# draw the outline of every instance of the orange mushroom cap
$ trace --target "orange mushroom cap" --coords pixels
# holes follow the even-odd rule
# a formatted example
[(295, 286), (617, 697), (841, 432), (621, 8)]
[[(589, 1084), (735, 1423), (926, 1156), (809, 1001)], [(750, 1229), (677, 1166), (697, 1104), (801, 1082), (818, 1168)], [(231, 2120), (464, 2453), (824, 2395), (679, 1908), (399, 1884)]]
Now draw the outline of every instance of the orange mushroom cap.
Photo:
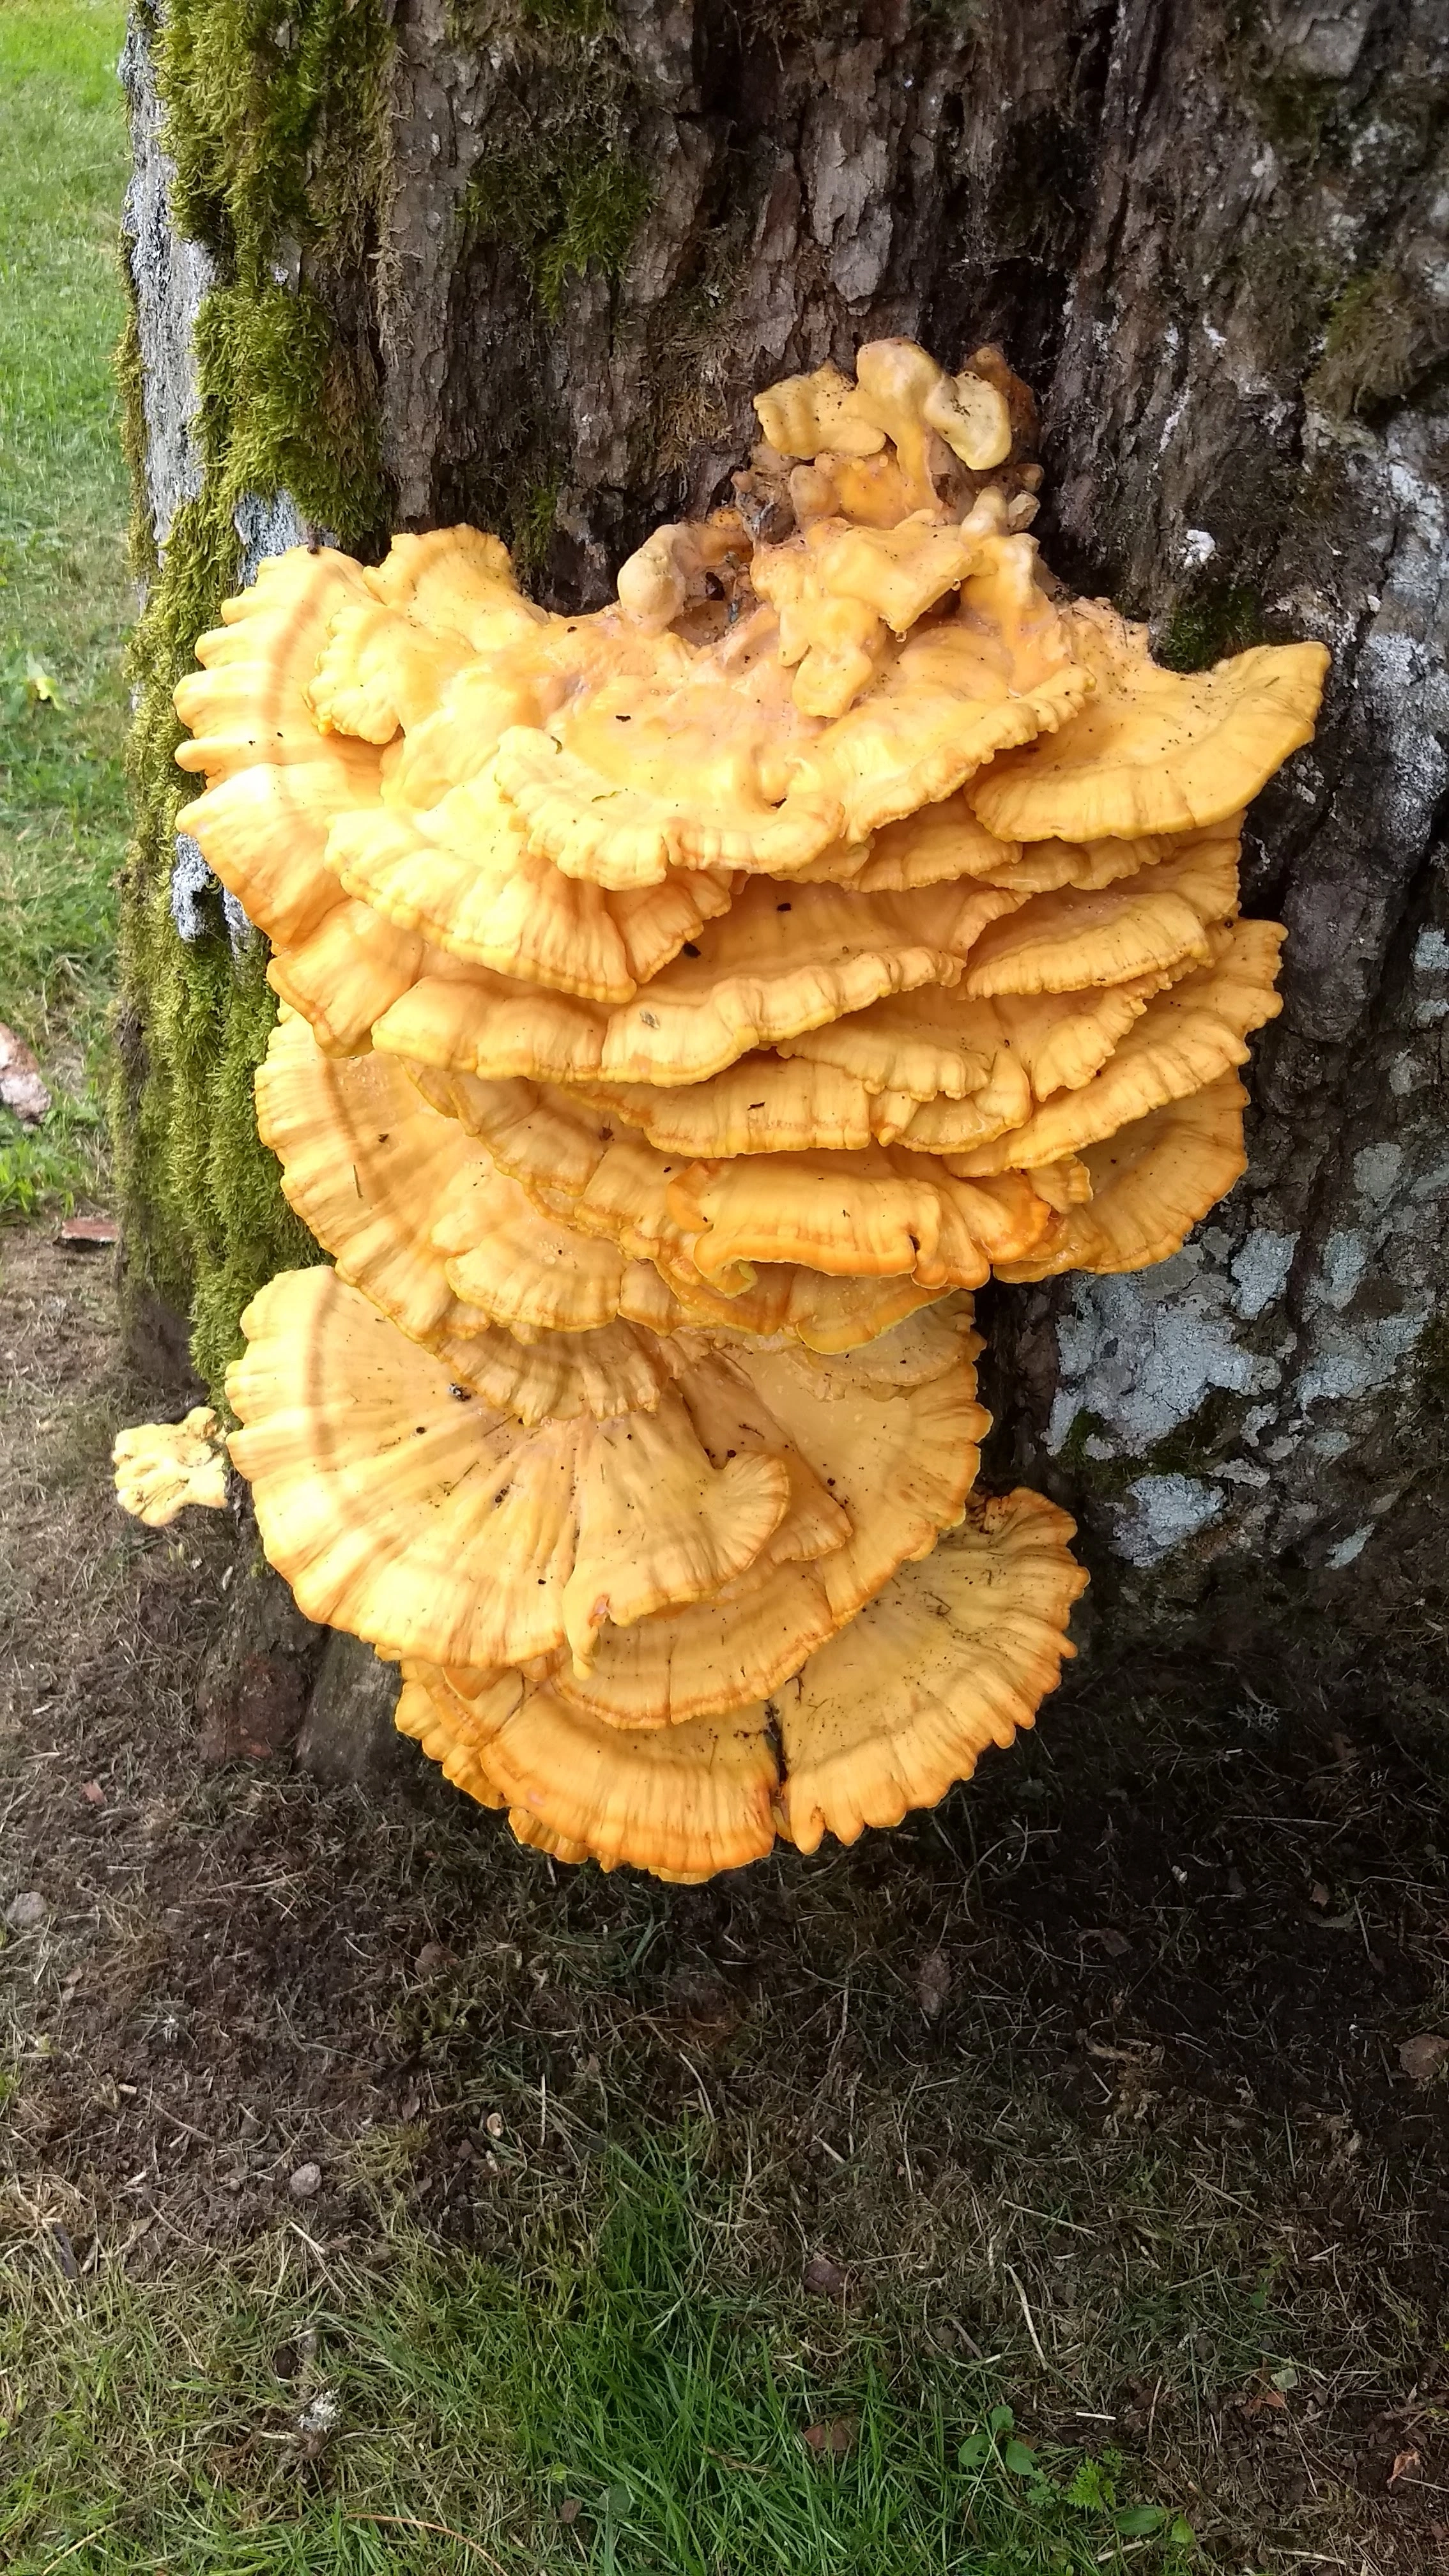
[(765, 1855), (775, 1841), (774, 1797), (780, 1775), (765, 1709), (760, 1703), (725, 1717), (651, 1730), (620, 1730), (559, 1698), (547, 1685), (530, 1685), (511, 1673), (470, 1700), (438, 1669), (412, 1665), (397, 1720), (458, 1785), (488, 1805), (508, 1805), (541, 1825), (553, 1851), (567, 1858), (593, 1857), (610, 1867), (622, 1862), (676, 1879), (699, 1880)]
[(1201, 1090), (1248, 1057), (1247, 1034), (1277, 1015), (1282, 1006), (1273, 986), (1284, 932), (1280, 925), (1254, 921), (1213, 933), (1213, 960), (1154, 997), (1090, 1081), (1044, 1102), (1011, 1136), (975, 1148), (951, 1167), (979, 1172), (1010, 1166), (1027, 1170), (1098, 1143), (1168, 1102)]
[(349, 1628), (386, 1652), (473, 1665), (518, 1663), (565, 1649), (585, 1668), (607, 1623), (624, 1626), (669, 1606), (710, 1597), (757, 1557), (791, 1507), (793, 1484), (780, 1435), (714, 1464), (676, 1388), (652, 1412), (526, 1427), (485, 1407), (450, 1380), (446, 1365), (404, 1338), (369, 1302), (324, 1269), (279, 1274), (242, 1317), (250, 1348), (228, 1373), (228, 1396), (244, 1427), (231, 1438), (232, 1459), (251, 1484), (263, 1546), (309, 1616)]
[(1075, 1524), (1040, 1495), (1022, 1489), (1006, 1497), (968, 1503), (965, 1519), (925, 1561), (908, 1565), (777, 1694), (785, 1779), (780, 1799), (781, 1831), (802, 1850), (813, 1851), (827, 1832), (850, 1844), (867, 1825), (896, 1825), (911, 1809), (934, 1805), (954, 1783), (970, 1777), (982, 1749), (1010, 1745), (1017, 1730), (1033, 1725), (1040, 1700), (1057, 1685), (1061, 1661), (1075, 1652), (1065, 1633), (1069, 1611), (1088, 1579), (1068, 1553)]
[[(486, 1156), (456, 1121), (432, 1109), (398, 1063), (380, 1055), (335, 1061), (322, 1056), (305, 1021), (284, 1012), (256, 1078), (259, 1133), (281, 1159), (283, 1194), (336, 1262), (338, 1276), (362, 1291), (409, 1335), (437, 1353), (458, 1382), (529, 1424), (588, 1411), (597, 1418), (651, 1407), (683, 1363), (667, 1335), (683, 1317), (656, 1272), (634, 1264), (598, 1313), (586, 1306), (578, 1331), (539, 1324), (540, 1299), (552, 1285), (547, 1249), (567, 1231), (538, 1216), (514, 1184), (503, 1182), (502, 1230), (521, 1216), (532, 1237), (531, 1267), (543, 1273), (542, 1288), (530, 1293), (528, 1240), (514, 1255), (509, 1290), (475, 1305), (456, 1293), (438, 1236), (457, 1193), (471, 1177), (493, 1178)], [(576, 1236), (566, 1239), (562, 1259), (576, 1299), (591, 1255), (604, 1249)]]
[(860, 1008), (884, 994), (955, 981), (982, 928), (1013, 908), (1015, 899), (1000, 890), (948, 885), (906, 893), (864, 896), (828, 883), (792, 887), (761, 877), (747, 881), (723, 917), (700, 926), (681, 954), (613, 1010), (566, 995), (479, 978), (412, 985), (374, 1026), (374, 1043), (417, 1061), (497, 1079), (677, 1083), (702, 1081), (747, 1053)]
[(789, 1347), (750, 1351), (739, 1360), (769, 1411), (852, 1522), (849, 1541), (810, 1563), (778, 1565), (759, 1580), (732, 1588), (701, 1609), (669, 1613), (602, 1636), (587, 1675), (559, 1670), (550, 1679), (561, 1696), (622, 1727), (659, 1724), (723, 1713), (770, 1694), (874, 1595), (902, 1562), (928, 1554), (939, 1532), (957, 1521), (975, 1477), (979, 1444), (989, 1420), (976, 1402), (972, 1359), (981, 1344), (949, 1316), (911, 1319), (901, 1330), (907, 1362), (895, 1384), (890, 1367), (893, 1337), (884, 1335), (867, 1353), (823, 1360)]
[(1075, 649), (1097, 683), (1088, 703), (1039, 754), (998, 759), (971, 787), (971, 803), (988, 828), (1025, 842), (1057, 835), (1069, 841), (1198, 828), (1223, 820), (1247, 804), (1285, 759), (1312, 736), (1329, 658), (1322, 645), (1256, 646), (1205, 671), (1183, 676), (1152, 663), (1146, 627), (1120, 619), (1104, 602), (1081, 601), (1069, 614)]
[(1037, 896), (982, 933), (967, 964), (966, 989), (973, 995), (1075, 991), (1094, 985), (1126, 982), (1148, 974), (1167, 975), (1188, 961), (1206, 965), (1212, 953), (1208, 926), (1230, 920), (1238, 906), (1238, 840), (1235, 832), (1210, 828), (1179, 843), (1173, 855), (1103, 889), (1069, 888)]
[(1091, 1181), (1091, 1202), (1073, 1209), (1045, 1239), (1039, 1253), (1003, 1266), (1000, 1275), (1009, 1282), (1029, 1282), (1076, 1270), (1100, 1275), (1140, 1269), (1173, 1257), (1193, 1228), (1225, 1196), (1246, 1168), (1242, 1122), (1248, 1094), (1230, 1073), (1184, 1099), (1172, 1101), (1125, 1126), (1081, 1155)]
[(629, 1261), (658, 1265), (684, 1321), (785, 1335), (820, 1353), (842, 1352), (874, 1339), (942, 1292), (947, 1282), (925, 1288), (907, 1277), (823, 1277), (793, 1264), (737, 1265), (733, 1272), (706, 1278), (692, 1257), (688, 1232), (669, 1214), (668, 1189), (682, 1166), (637, 1137), (619, 1134), (609, 1114), (573, 1093), (521, 1082), (486, 1082), (413, 1067), (413, 1077), (433, 1104), (446, 1109), (483, 1140), (497, 1169), (518, 1181), (538, 1212), (620, 1248)]
[(112, 1450), (116, 1495), (121, 1508), (150, 1527), (165, 1527), (187, 1506), (224, 1508), (227, 1501), (227, 1458), (215, 1411), (209, 1407), (195, 1407), (179, 1423), (144, 1423), (119, 1431)]
[(944, 1164), (900, 1146), (851, 1153), (781, 1154), (691, 1166), (669, 1185), (668, 1206), (690, 1241), (691, 1255), (707, 1279), (745, 1263), (785, 1260), (838, 1275), (907, 1275), (924, 1287), (980, 1287), (997, 1264), (1026, 1258), (1047, 1229), (1049, 1211), (1022, 1174), (1009, 1171), (988, 1182), (955, 1178)]
[(452, 954), (506, 976), (606, 1004), (627, 1003), (639, 985), (660, 972), (706, 922), (729, 908), (729, 878), (712, 871), (671, 872), (658, 886), (615, 894), (563, 873), (529, 848), (522, 816), (486, 776), (452, 789), (424, 819), (384, 806), (340, 808), (325, 848), (325, 861), (340, 885), (400, 926), (420, 933)]

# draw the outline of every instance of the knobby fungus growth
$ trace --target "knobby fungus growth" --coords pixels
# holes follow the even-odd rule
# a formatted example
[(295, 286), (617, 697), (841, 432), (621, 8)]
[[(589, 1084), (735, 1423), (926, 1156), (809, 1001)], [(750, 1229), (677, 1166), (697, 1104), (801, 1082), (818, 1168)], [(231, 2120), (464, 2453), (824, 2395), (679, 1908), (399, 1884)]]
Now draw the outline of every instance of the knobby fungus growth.
[[(397, 1725), (531, 1846), (685, 1881), (927, 1806), (1026, 1725), (1058, 1678), (1079, 1571), (1068, 1517), (1032, 1492), (978, 1498), (974, 1289), (1163, 1261), (1240, 1174), (1248, 1036), (1276, 1013), (1277, 926), (1238, 918), (1242, 809), (1313, 727), (1327, 657), (1317, 644), (1254, 648), (1193, 676), (1156, 666), (1143, 627), (1063, 592), (1038, 561), (1030, 399), (989, 349), (953, 379), (911, 342), (886, 340), (757, 397), (762, 436), (727, 508), (649, 538), (600, 612), (564, 617), (526, 599), (499, 540), (466, 527), (398, 537), (381, 566), (306, 548), (265, 563), (178, 689), (183, 766), (206, 780), (185, 827), (268, 941), (281, 1014), (255, 1098), (289, 1200), (334, 1263), (273, 1278), (242, 1318), (249, 1348), (230, 1374), (231, 1462), (250, 1485), (265, 1549), (309, 1616), (352, 1631), (401, 1668)], [(195, 1417), (118, 1443), (120, 1499), (152, 1520), (222, 1491), (210, 1423)]]

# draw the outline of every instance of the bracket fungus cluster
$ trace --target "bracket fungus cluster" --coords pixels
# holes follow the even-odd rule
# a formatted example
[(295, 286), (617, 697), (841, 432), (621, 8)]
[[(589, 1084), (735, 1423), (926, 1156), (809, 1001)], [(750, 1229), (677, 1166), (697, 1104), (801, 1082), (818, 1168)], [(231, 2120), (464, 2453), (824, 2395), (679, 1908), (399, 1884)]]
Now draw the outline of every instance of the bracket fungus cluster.
[[(806, 1851), (933, 1802), (1032, 1717), (1059, 1674), (1078, 1571), (1065, 1515), (1032, 1492), (980, 1499), (971, 1294), (989, 1280), (1128, 1270), (1166, 1258), (1243, 1170), (1241, 1064), (1276, 1002), (1277, 926), (1239, 918), (1238, 836), (1246, 803), (1313, 728), (1326, 657), (1316, 644), (1256, 648), (1189, 677), (1156, 666), (1143, 627), (1062, 591), (1038, 559), (1030, 399), (991, 349), (953, 378), (911, 342), (886, 339), (757, 397), (762, 437), (728, 507), (650, 537), (599, 612), (562, 616), (525, 598), (501, 543), (466, 526), (399, 538), (376, 568), (316, 546), (265, 563), (178, 689), (183, 767), (206, 779), (185, 825), (269, 942), (281, 1014), (255, 1097), (286, 1193), (333, 1265), (279, 1275), (252, 1302), (227, 1391), (265, 1549), (309, 1616), (353, 1631), (402, 1669), (396, 1723), (529, 1845), (695, 1881), (789, 1841)], [(126, 1498), (203, 1499), (185, 1462), (139, 1483), (132, 1434)]]

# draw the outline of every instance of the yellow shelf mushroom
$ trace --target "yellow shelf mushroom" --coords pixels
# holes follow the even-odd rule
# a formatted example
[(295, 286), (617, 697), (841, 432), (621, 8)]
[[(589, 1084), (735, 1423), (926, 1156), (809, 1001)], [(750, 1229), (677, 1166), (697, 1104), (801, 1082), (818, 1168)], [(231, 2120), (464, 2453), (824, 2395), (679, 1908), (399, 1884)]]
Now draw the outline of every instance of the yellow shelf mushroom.
[[(757, 396), (761, 436), (729, 506), (654, 530), (602, 609), (570, 616), (526, 599), (499, 539), (464, 527), (397, 536), (381, 565), (296, 548), (227, 605), (177, 692), (182, 768), (206, 781), (181, 821), (272, 946), (268, 975), (284, 1006), (255, 1093), (286, 1195), (335, 1266), (282, 1274), (253, 1301), (228, 1391), (265, 1548), (309, 1615), (352, 1630), (402, 1667), (397, 1725), (532, 1849), (683, 1881), (899, 1821), (1012, 1740), (1057, 1681), (1081, 1573), (1065, 1515), (1032, 1493), (980, 1498), (972, 1289), (1166, 1260), (1240, 1175), (1249, 1037), (1275, 1015), (1279, 927), (1238, 914), (1243, 809), (1312, 728), (1327, 657), (1317, 644), (1263, 645), (1195, 675), (1156, 666), (1145, 630), (1052, 581), (1027, 530), (1037, 508), (1032, 399), (990, 347), (953, 375), (913, 342), (888, 338)], [(214, 1417), (120, 1435), (119, 1496), (153, 1524), (227, 1489)]]
[(141, 1424), (119, 1432), (112, 1453), (117, 1495), (123, 1509), (152, 1527), (165, 1527), (185, 1508), (192, 1505), (223, 1509), (227, 1501), (227, 1456), (215, 1410), (205, 1406), (193, 1408), (178, 1424)]

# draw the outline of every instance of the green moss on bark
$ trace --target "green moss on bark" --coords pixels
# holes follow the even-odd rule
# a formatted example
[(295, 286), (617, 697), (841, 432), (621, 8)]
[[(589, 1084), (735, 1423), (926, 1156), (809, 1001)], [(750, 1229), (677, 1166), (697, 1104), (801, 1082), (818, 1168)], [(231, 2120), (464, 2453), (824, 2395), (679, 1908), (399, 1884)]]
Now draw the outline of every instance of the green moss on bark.
[(174, 209), (180, 229), (234, 260), (241, 282), (258, 291), (289, 248), (318, 251), (338, 262), (366, 248), (385, 164), (385, 103), (392, 44), (388, 0), (170, 0), (158, 43), (157, 72), (166, 111), (166, 140), (176, 166)]
[[(381, 120), (392, 37), (380, 0), (313, 0), (299, 9), (241, 7), (236, 0), (173, 0), (156, 45), (179, 228), (208, 242), (220, 279), (203, 303), (195, 330), (202, 493), (180, 505), (159, 558), (139, 496), (134, 548), (148, 598), (132, 647), (137, 709), (130, 756), (137, 828), (124, 886), (121, 991), (113, 1117), (132, 1291), (152, 1290), (191, 1319), (195, 1366), (214, 1387), (238, 1345), (238, 1314), (276, 1268), (319, 1258), (316, 1245), (281, 1199), (276, 1162), (256, 1137), (251, 1081), (276, 1016), (260, 937), (234, 958), (218, 902), (212, 928), (192, 944), (180, 940), (169, 905), (176, 836), (199, 782), (177, 770), (173, 689), (241, 575), (238, 505), (288, 492), (305, 518), (360, 554), (376, 554), (390, 520), (367, 356), (337, 323), (328, 290), (340, 262), (365, 246), (383, 160)], [(128, 443), (141, 495), (144, 442), (139, 337), (133, 325), (119, 354)]]
[(1344, 419), (1408, 396), (1449, 354), (1449, 320), (1396, 270), (1380, 270), (1351, 280), (1334, 301), (1326, 325), (1322, 359), (1307, 383), (1307, 397), (1331, 416)]
[(1155, 658), (1168, 668), (1184, 673), (1210, 669), (1215, 663), (1266, 640), (1260, 595), (1249, 585), (1217, 584), (1205, 587), (1177, 604), (1168, 618), (1156, 646)]
[[(606, 0), (519, 0), (510, 34), (518, 70), (528, 78), (528, 119), (495, 118), (496, 136), (484, 149), (464, 199), (464, 219), (476, 241), (505, 243), (519, 255), (543, 314), (556, 320), (568, 278), (592, 271), (612, 282), (620, 276), (654, 194), (652, 177), (630, 144), (641, 106), (626, 55), (616, 41), (613, 10)], [(463, 0), (454, 12), (456, 34), (466, 43), (502, 33)], [(526, 121), (526, 145), (513, 139)]]

